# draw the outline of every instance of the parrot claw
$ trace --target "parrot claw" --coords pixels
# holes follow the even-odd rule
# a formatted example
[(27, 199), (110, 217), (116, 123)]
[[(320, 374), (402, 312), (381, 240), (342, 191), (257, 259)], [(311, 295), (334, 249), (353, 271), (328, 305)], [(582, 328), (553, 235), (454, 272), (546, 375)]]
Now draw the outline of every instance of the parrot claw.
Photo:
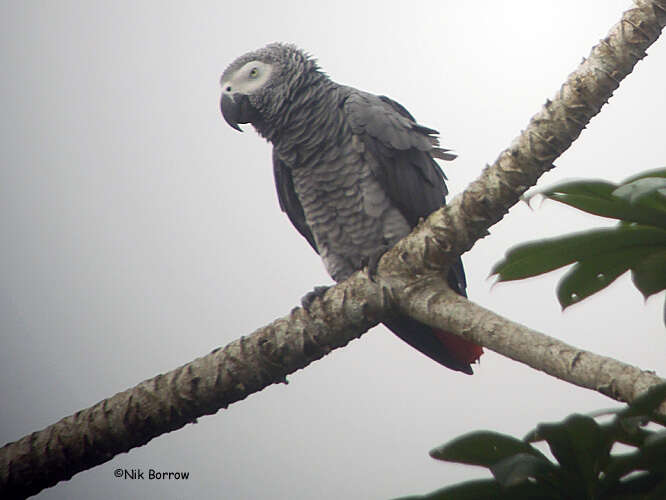
[(304, 309), (309, 310), (310, 307), (315, 299), (321, 298), (330, 287), (331, 286), (315, 286), (314, 289), (301, 298), (301, 304)]
[(377, 273), (378, 269), (378, 265), (381, 257), (392, 247), (388, 245), (384, 245), (379, 249), (369, 256), (367, 258), (367, 265), (368, 275), (371, 281), (375, 281), (375, 277)]

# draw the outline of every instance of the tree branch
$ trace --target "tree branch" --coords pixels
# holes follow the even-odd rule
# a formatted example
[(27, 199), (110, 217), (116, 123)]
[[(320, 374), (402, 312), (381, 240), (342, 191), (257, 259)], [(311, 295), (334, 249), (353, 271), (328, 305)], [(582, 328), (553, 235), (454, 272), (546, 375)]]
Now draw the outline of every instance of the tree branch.
[[(480, 343), (496, 352), (560, 379), (581, 387), (596, 391), (618, 401), (630, 402), (654, 385), (666, 382), (653, 372), (640, 369), (631, 365), (572, 346), (496, 314), (452, 292), (446, 282), (437, 275), (431, 274), (402, 288), (395, 283), (392, 289), (401, 291), (396, 301), (404, 306), (401, 311), (431, 326), (460, 333), (464, 338)], [(666, 402), (660, 408), (661, 414), (666, 415)]]
[[(640, 0), (593, 50), (590, 55), (568, 79), (552, 102), (548, 101), (513, 144), (447, 208), (438, 211), (381, 259), (378, 274), (379, 286), (360, 273), (328, 291), (321, 300), (315, 300), (309, 313), (297, 307), (288, 315), (223, 348), (168, 373), (157, 376), (0, 449), (0, 490), (3, 498), (24, 497), (110, 459), (117, 454), (142, 445), (158, 435), (181, 427), (202, 415), (211, 414), (271, 384), (285, 381), (284, 377), (357, 337), (392, 312), (394, 305), (425, 322), (447, 328), (517, 360), (581, 386), (596, 389), (612, 397), (630, 401), (646, 387), (660, 379), (618, 362), (580, 351), (511, 322), (453, 295), (440, 286), (437, 276), (458, 255), (467, 250), (497, 222), (541, 174), (553, 167), (552, 162), (572, 143), (654, 41), (666, 23), (666, 0)], [(525, 334), (536, 343), (540, 355), (526, 348)], [(590, 378), (590, 366), (596, 367), (602, 375)]]
[(530, 121), (527, 127), (499, 157), (492, 166), (487, 166), (480, 176), (446, 206), (431, 215), (428, 224), (421, 225), (409, 237), (402, 240), (389, 252), (384, 262), (393, 264), (384, 268), (387, 274), (416, 274), (428, 270), (442, 270), (459, 255), (471, 249), (476, 241), (486, 236), (490, 227), (499, 221), (530, 187), (534, 186), (541, 175), (554, 167), (553, 163), (574, 141), (590, 121), (601, 109), (640, 59), (646, 56), (645, 50), (658, 38), (666, 22), (666, 0), (635, 0), (637, 7), (625, 12), (620, 20), (600, 43), (593, 47), (590, 54), (566, 80), (552, 101), (548, 99), (542, 108)]
[(286, 383), (286, 375), (306, 366), (361, 335), (389, 313), (392, 307), (383, 291), (363, 274), (358, 273), (344, 283), (330, 289), (323, 299), (314, 302), (308, 313), (302, 308), (294, 308), (291, 313), (252, 333), (168, 373), (159, 375), (63, 419), (48, 427), (0, 448), (0, 499), (24, 498), (82, 471), (111, 460), (114, 456), (145, 444), (155, 437), (180, 428), (202, 416), (212, 414), (274, 383)]

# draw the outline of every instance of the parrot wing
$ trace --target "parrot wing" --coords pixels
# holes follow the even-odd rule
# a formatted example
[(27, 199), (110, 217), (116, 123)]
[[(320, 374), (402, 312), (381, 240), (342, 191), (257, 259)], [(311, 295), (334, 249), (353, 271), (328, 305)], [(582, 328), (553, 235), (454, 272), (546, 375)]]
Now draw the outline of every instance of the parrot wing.
[(279, 158), (275, 149), (273, 149), (273, 168), (275, 181), (280, 207), (287, 215), (292, 223), (318, 254), (319, 252), (314, 237), (305, 219), (304, 211), (295, 191), (290, 171), (286, 164)]
[[(348, 117), (352, 132), (360, 137), (366, 148), (375, 159), (372, 163), (373, 174), (413, 229), (421, 218), (424, 218), (445, 204), (445, 197), (448, 192), (445, 182), (446, 177), (433, 157), (451, 161), (457, 156), (439, 147), (436, 130), (418, 124), (410, 113), (400, 104), (385, 96), (378, 96), (358, 91), (351, 91), (344, 103), (344, 109)], [(451, 267), (448, 277), (449, 285), (458, 293), (466, 297), (466, 281), (462, 262), (459, 258)]]

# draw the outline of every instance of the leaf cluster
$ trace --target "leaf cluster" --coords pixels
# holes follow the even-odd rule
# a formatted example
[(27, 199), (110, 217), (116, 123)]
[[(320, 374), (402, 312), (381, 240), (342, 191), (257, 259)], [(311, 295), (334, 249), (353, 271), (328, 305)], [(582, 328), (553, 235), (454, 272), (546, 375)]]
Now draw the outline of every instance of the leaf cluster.
[[(666, 399), (666, 383), (652, 388), (626, 408), (590, 415), (573, 414), (561, 422), (540, 424), (522, 440), (492, 431), (477, 431), (459, 437), (431, 451), (429, 455), (439, 460), (487, 467), (495, 478), (470, 481), (447, 487), (422, 496), (406, 497), (400, 500), (538, 499), (553, 500), (606, 500), (635, 499), (658, 500), (666, 497), (666, 418), (655, 412)], [(545, 441), (556, 461), (555, 463), (530, 443)], [(619, 453), (612, 451), (616, 443), (623, 443), (630, 451)], [(610, 422), (600, 423), (595, 419), (608, 414), (614, 415)], [(650, 421), (658, 430), (645, 428)]]
[(548, 198), (571, 206), (589, 213), (619, 220), (615, 227), (580, 232), (558, 237), (521, 244), (509, 250), (504, 259), (494, 266), (492, 273), (498, 275), (498, 281), (507, 281), (536, 276), (574, 263), (558, 284), (557, 295), (561, 306), (565, 308), (605, 288), (621, 275), (630, 270), (634, 284), (645, 298), (666, 289), (666, 168), (646, 172), (630, 178), (619, 184), (597, 180), (583, 180), (566, 182), (538, 193)]

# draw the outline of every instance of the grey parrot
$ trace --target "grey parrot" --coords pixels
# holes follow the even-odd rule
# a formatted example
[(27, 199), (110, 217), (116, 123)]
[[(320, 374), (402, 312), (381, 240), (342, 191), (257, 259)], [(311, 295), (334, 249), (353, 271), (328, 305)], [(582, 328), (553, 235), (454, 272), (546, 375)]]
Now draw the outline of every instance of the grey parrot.
[[(376, 264), (383, 253), (411, 231), (419, 221), (444, 204), (447, 191), (444, 174), (432, 157), (450, 161), (456, 156), (439, 146), (437, 131), (419, 124), (403, 106), (387, 97), (378, 96), (336, 83), (323, 73), (314, 59), (291, 44), (273, 43), (238, 58), (228, 66), (221, 78), (222, 93), (220, 106), (224, 119), (234, 129), (241, 130), (239, 124), (249, 123), (273, 145), (272, 159), (279, 204), (296, 228), (321, 257), (328, 273), (338, 283), (357, 271)], [(482, 355), (482, 348), (448, 332), (434, 329), (406, 316), (398, 316), (385, 321), (385, 325), (407, 343), (446, 367), (469, 374), (473, 374), (471, 366)], [(447, 278), (449, 286), (460, 295), (466, 296), (466, 282), (462, 263), (459, 259), (450, 269)], [(313, 293), (322, 292), (318, 286)]]

